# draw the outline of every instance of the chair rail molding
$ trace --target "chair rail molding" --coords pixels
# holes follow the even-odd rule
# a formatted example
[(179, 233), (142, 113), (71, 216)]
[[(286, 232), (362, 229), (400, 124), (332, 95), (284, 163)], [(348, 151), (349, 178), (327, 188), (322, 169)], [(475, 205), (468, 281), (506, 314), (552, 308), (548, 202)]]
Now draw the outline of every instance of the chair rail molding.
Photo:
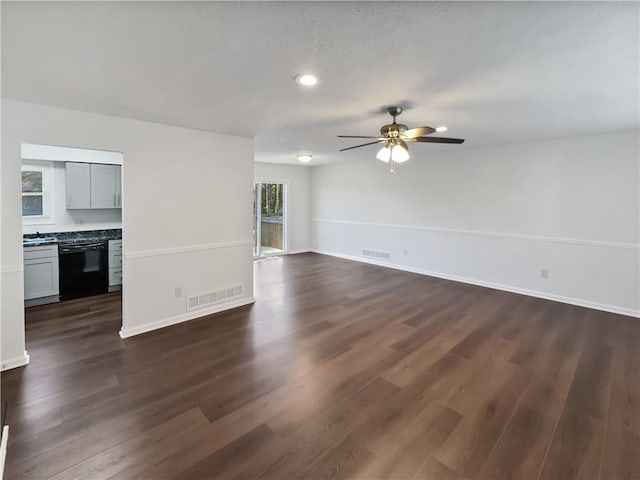
[(579, 245), (608, 248), (640, 250), (640, 244), (620, 242), (616, 242), (570, 238), (529, 234), (525, 234), (459, 229), (440, 227), (412, 225), (392, 224), (320, 218), (312, 218), (311, 221), (315, 223), (323, 223), (338, 224), (371, 227), (433, 232), (437, 233), (461, 235), (478, 236), (534, 241)]
[(188, 246), (171, 248), (156, 249), (141, 251), (127, 253), (125, 249), (124, 255), (126, 259), (133, 259), (151, 257), (176, 254), (210, 250), (249, 246), (253, 246), (253, 240), (238, 240), (215, 243)]

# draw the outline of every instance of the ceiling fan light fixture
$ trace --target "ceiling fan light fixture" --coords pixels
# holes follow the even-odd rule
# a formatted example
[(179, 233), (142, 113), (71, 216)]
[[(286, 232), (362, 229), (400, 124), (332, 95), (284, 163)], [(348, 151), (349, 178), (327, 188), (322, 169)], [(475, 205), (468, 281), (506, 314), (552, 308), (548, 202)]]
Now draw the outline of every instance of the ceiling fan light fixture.
[(409, 149), (406, 142), (432, 143), (455, 144), (462, 144), (466, 140), (459, 138), (450, 138), (438, 136), (429, 137), (428, 135), (437, 132), (444, 132), (448, 130), (448, 127), (442, 126), (435, 128), (428, 126), (421, 126), (409, 129), (406, 125), (397, 123), (396, 118), (404, 110), (399, 106), (392, 106), (387, 108), (387, 112), (392, 116), (394, 122), (382, 126), (380, 130), (380, 135), (374, 136), (346, 135), (338, 135), (339, 138), (368, 139), (367, 143), (362, 144), (340, 149), (341, 152), (345, 151), (377, 144), (385, 144), (376, 154), (376, 158), (388, 164), (391, 173), (395, 174), (396, 170), (396, 164), (404, 163), (410, 159)]
[(386, 163), (390, 162), (391, 156), (391, 150), (388, 145), (383, 146), (378, 152), (376, 156), (376, 158)]
[(403, 163), (407, 161), (410, 157), (407, 146), (405, 142), (401, 140), (397, 140), (391, 149), (390, 156), (392, 161), (396, 163)]
[(299, 74), (294, 77), (295, 82), (300, 85), (307, 87), (311, 87), (318, 84), (318, 77), (312, 74), (308, 73)]
[(300, 154), (302, 155), (297, 155), (297, 159), (301, 162), (304, 163), (308, 163), (311, 161), (312, 157), (312, 155), (304, 154)]

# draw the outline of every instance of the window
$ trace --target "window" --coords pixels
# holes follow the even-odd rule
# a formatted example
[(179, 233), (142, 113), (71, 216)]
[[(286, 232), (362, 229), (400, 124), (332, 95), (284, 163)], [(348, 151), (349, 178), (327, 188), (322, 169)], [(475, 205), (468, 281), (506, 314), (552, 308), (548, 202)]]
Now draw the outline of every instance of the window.
[(22, 210), (23, 224), (48, 224), (53, 223), (52, 208), (52, 186), (53, 166), (51, 162), (37, 162), (23, 162), (22, 167)]

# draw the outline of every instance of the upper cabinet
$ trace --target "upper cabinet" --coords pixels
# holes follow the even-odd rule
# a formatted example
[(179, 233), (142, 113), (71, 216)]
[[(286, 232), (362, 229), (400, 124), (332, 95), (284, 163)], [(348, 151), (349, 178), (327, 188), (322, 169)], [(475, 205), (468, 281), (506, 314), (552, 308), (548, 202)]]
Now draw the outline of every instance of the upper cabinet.
[(117, 165), (101, 164), (90, 164), (91, 178), (91, 208), (120, 208), (120, 193), (117, 188), (120, 184), (120, 179), (121, 167)]
[(91, 175), (90, 168), (91, 164), (85, 163), (77, 163), (67, 162), (65, 165), (65, 172), (66, 176), (65, 180), (66, 190), (66, 209), (86, 209), (91, 208)]
[(84, 163), (66, 162), (66, 195), (67, 209), (92, 209), (121, 208), (121, 165)]
[(116, 204), (117, 208), (122, 208), (122, 184), (121, 182), (122, 178), (121, 165), (114, 165), (115, 169), (115, 184)]

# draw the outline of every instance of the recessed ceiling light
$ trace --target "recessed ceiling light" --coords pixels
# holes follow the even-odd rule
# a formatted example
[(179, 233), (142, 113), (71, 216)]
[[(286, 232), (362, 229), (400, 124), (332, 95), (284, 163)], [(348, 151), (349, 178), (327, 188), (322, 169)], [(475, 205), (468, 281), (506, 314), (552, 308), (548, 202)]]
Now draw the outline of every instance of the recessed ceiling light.
[(311, 74), (300, 74), (295, 77), (294, 78), (295, 82), (303, 86), (309, 87), (314, 86), (318, 83), (318, 79), (315, 75)]
[(446, 132), (448, 129), (448, 127), (444, 126), (440, 126), (436, 128), (436, 131), (439, 132)]
[(297, 155), (297, 157), (299, 161), (304, 163), (308, 163), (311, 161), (312, 157), (312, 155), (308, 155), (304, 154), (305, 155)]

